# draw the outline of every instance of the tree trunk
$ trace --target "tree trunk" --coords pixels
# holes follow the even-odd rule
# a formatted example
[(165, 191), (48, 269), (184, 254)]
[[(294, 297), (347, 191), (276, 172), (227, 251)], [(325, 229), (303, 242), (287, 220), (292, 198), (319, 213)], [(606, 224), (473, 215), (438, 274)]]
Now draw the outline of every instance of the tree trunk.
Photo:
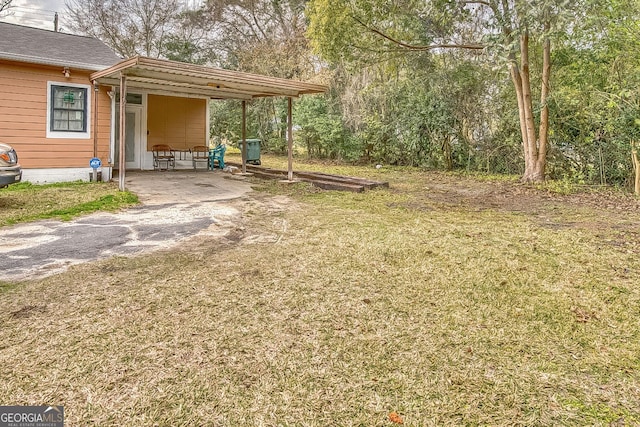
[[(538, 136), (538, 157), (536, 163), (536, 173), (540, 176), (540, 180), (544, 180), (545, 176), (546, 162), (548, 145), (549, 125), (549, 116), (548, 99), (550, 91), (551, 61), (551, 45), (549, 37), (545, 37), (543, 44), (543, 60), (541, 82), (541, 94), (540, 99), (541, 111)], [(545, 32), (549, 31), (548, 23), (545, 27)]]
[(638, 143), (633, 140), (631, 144), (632, 148), (631, 152), (633, 165), (635, 173), (634, 188), (634, 192), (636, 196), (640, 196), (640, 158), (638, 154)]
[(525, 163), (525, 170), (527, 163), (529, 156), (528, 150), (530, 145), (526, 143), (528, 136), (526, 126), (525, 110), (521, 75), (517, 63), (515, 62), (515, 58), (512, 58), (512, 62), (510, 66), (510, 72), (517, 98), (519, 115), (519, 120), (521, 131), (521, 136), (523, 144)]
[(446, 136), (443, 140), (442, 146), (445, 163), (446, 170), (449, 171), (453, 170), (452, 149), (450, 138), (449, 136)]
[(551, 66), (550, 55), (551, 47), (549, 39), (545, 39), (543, 47), (543, 61), (541, 99), (541, 113), (538, 134), (536, 128), (532, 97), (529, 62), (529, 34), (525, 31), (520, 37), (520, 65), (519, 69), (514, 57), (510, 70), (511, 77), (517, 96), (525, 165), (525, 170), (521, 180), (525, 182), (541, 182), (545, 179), (546, 158), (548, 143), (549, 113), (547, 104), (550, 88), (550, 76)]

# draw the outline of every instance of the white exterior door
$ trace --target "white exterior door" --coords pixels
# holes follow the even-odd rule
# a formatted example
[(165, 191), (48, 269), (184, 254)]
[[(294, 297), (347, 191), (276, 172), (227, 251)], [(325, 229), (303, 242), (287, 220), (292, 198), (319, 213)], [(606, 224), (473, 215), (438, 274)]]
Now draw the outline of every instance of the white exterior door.
[[(142, 156), (141, 137), (141, 123), (142, 107), (134, 105), (126, 105), (125, 154), (125, 165), (126, 169), (140, 169)], [(116, 110), (115, 119), (115, 140), (114, 159), (115, 167), (119, 169), (119, 123), (119, 111)]]

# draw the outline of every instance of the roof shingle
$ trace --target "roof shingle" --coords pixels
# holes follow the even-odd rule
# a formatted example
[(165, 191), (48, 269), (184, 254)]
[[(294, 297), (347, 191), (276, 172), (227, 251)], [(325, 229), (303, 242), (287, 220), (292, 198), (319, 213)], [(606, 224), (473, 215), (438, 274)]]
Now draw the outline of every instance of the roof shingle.
[(66, 66), (94, 71), (105, 69), (121, 60), (111, 49), (102, 42), (96, 38), (68, 34), (18, 25), (0, 22), (0, 59), (10, 60), (49, 65)]

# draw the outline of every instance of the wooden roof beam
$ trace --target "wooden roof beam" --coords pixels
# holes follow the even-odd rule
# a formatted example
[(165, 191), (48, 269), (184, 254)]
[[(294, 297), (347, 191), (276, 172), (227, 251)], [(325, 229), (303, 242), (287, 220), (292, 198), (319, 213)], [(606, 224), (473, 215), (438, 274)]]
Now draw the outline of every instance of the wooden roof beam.
[[(150, 83), (146, 82), (132, 81), (128, 80), (128, 85), (129, 91), (137, 89), (148, 91), (152, 93), (174, 96), (182, 96), (187, 97), (191, 96), (206, 97), (220, 99), (239, 99), (248, 100), (252, 99), (252, 95), (235, 92), (222, 91), (214, 89), (207, 89), (195, 87), (183, 87), (172, 85)], [(109, 78), (102, 78), (98, 80), (99, 84), (118, 86), (120, 80)]]

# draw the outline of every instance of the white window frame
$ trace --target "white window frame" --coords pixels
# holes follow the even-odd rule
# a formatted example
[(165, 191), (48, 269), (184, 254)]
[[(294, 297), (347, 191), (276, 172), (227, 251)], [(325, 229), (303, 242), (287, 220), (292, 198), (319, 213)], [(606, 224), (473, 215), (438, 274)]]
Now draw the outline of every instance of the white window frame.
[[(46, 133), (46, 138), (59, 139), (91, 139), (91, 114), (92, 108), (91, 99), (92, 87), (89, 85), (61, 82), (47, 81), (47, 110)], [(51, 130), (52, 110), (52, 101), (51, 97), (52, 91), (52, 86), (60, 86), (86, 89), (87, 96), (86, 99), (86, 132), (55, 131)]]

